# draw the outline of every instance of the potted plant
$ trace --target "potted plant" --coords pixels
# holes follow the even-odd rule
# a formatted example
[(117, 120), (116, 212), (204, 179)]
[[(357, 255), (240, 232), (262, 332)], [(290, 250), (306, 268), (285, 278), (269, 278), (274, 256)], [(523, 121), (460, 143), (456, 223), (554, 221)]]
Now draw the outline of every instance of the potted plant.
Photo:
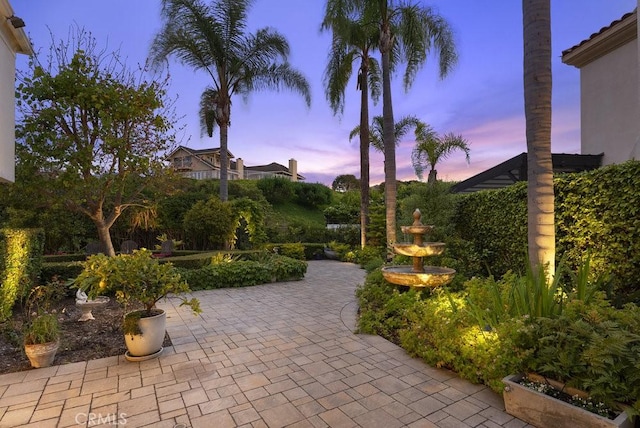
[(32, 289), (26, 301), (25, 310), (25, 322), (23, 330), (24, 350), (33, 368), (47, 367), (53, 364), (54, 359), (59, 346), (60, 326), (56, 314), (49, 311), (49, 305), (54, 296), (56, 289), (52, 283), (47, 286), (37, 286)]
[[(123, 330), (127, 350), (126, 358), (132, 361), (137, 361), (161, 355), (166, 328), (166, 315), (164, 311), (155, 307), (156, 302), (171, 294), (187, 293), (191, 290), (171, 263), (161, 263), (153, 257), (151, 251), (143, 248), (130, 254), (121, 254), (111, 258), (101, 254), (91, 255), (84, 264), (84, 269), (74, 281), (75, 285), (87, 293), (90, 298), (105, 293), (113, 293), (118, 301), (127, 308), (133, 304), (137, 308), (124, 315)], [(200, 313), (199, 301), (194, 298), (189, 300), (183, 298), (182, 305), (190, 306), (195, 314)]]

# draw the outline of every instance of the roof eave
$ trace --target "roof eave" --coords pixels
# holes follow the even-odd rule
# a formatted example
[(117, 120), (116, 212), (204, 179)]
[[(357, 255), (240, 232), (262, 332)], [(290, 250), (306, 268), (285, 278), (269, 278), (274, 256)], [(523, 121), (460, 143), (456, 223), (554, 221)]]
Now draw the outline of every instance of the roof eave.
[(563, 63), (580, 68), (630, 42), (637, 38), (637, 11), (626, 17), (615, 25), (607, 29), (578, 45), (563, 52), (562, 59)]
[(13, 10), (7, 0), (0, 0), (0, 17), (3, 21), (0, 25), (0, 36), (6, 40), (13, 51), (18, 54), (33, 55), (34, 51), (30, 41), (22, 27), (17, 29), (12, 26), (8, 20), (8, 18), (14, 15)]

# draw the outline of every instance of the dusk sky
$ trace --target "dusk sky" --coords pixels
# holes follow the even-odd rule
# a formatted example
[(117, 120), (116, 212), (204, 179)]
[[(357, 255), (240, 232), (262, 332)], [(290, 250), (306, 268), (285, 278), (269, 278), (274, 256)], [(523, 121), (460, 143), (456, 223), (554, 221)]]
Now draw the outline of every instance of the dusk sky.
[[(431, 125), (437, 132), (461, 134), (470, 144), (470, 165), (461, 153), (454, 154), (438, 166), (438, 178), (450, 181), (464, 180), (526, 150), (522, 71), (522, 13), (520, 0), (432, 0), (422, 3), (431, 6), (450, 23), (454, 31), (459, 54), (459, 62), (451, 74), (442, 81), (437, 76), (436, 58), (431, 56), (417, 76), (408, 94), (401, 87), (401, 75), (395, 76), (392, 94), (395, 120), (410, 114)], [(319, 182), (329, 185), (338, 174), (352, 174), (359, 177), (359, 151), (357, 138), (349, 142), (348, 134), (359, 121), (359, 97), (354, 80), (348, 85), (345, 112), (340, 118), (332, 114), (324, 94), (323, 77), (331, 35), (319, 31), (325, 0), (256, 0), (250, 12), (249, 24), (253, 30), (269, 25), (286, 36), (291, 46), (290, 63), (306, 75), (312, 89), (312, 107), (307, 109), (301, 96), (286, 91), (253, 93), (245, 103), (240, 96), (233, 100), (229, 133), (229, 150), (237, 158), (242, 158), (248, 167), (276, 162), (286, 166), (290, 157), (298, 160), (298, 172), (305, 176), (307, 182)], [(15, 14), (23, 19), (35, 50), (45, 55), (51, 43), (50, 30), (57, 40), (66, 39), (72, 25), (76, 24), (93, 33), (99, 45), (112, 50), (120, 49), (130, 68), (145, 61), (153, 37), (161, 27), (159, 0), (121, 0), (99, 1), (75, 0), (10, 0)], [(575, 45), (636, 7), (636, 0), (552, 0), (553, 113), (552, 130), (552, 152), (557, 153), (580, 153), (579, 69), (561, 63), (561, 52)], [(219, 135), (201, 137), (198, 116), (199, 95), (210, 82), (204, 72), (195, 72), (171, 59), (169, 65), (171, 76), (170, 96), (177, 96), (176, 111), (186, 128), (181, 144), (194, 149), (219, 147)], [(417, 180), (411, 164), (411, 153), (415, 142), (410, 132), (397, 148), (397, 179)], [(384, 182), (382, 154), (371, 151), (371, 184)], [(382, 114), (382, 100), (376, 105), (370, 104), (370, 116)], [(17, 68), (26, 68), (27, 58), (19, 55)]]

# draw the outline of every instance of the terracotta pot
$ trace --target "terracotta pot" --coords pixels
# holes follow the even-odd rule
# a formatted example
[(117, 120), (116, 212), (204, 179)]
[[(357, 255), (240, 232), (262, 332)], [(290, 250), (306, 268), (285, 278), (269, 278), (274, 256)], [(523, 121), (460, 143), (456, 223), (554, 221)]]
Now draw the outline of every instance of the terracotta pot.
[(138, 324), (142, 333), (137, 335), (129, 334), (125, 334), (125, 343), (128, 350), (127, 357), (142, 357), (159, 355), (162, 350), (162, 344), (164, 340), (166, 328), (166, 313), (162, 311), (157, 315), (140, 318)]
[(59, 340), (54, 342), (49, 342), (41, 344), (24, 344), (25, 352), (33, 368), (48, 367), (53, 364), (54, 359), (59, 346)]
[(529, 388), (519, 383), (523, 378), (523, 374), (506, 376), (503, 380), (505, 387), (503, 396), (507, 413), (533, 425), (539, 428), (573, 428), (578, 427), (601, 428), (633, 428), (632, 422), (624, 412), (615, 419), (609, 419), (586, 410)]

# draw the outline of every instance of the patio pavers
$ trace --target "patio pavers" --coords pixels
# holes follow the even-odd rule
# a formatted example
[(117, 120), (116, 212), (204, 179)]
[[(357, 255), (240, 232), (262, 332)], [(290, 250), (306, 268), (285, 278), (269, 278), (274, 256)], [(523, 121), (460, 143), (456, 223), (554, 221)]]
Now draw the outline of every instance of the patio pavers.
[(330, 261), (310, 261), (305, 280), (241, 288), (199, 291), (192, 294), (200, 300), (203, 313), (196, 317), (186, 308), (179, 308), (179, 299), (170, 299), (160, 305), (167, 313), (167, 329), (174, 344), (157, 359), (132, 363), (120, 356), (10, 374), (0, 375), (0, 426), (63, 427), (109, 425), (116, 421), (127, 427), (285, 427), (527, 427), (525, 423), (505, 414), (502, 398), (485, 387), (461, 380), (452, 372), (431, 367), (408, 355), (400, 348), (380, 337), (354, 334), (357, 305), (354, 294), (357, 285), (363, 283), (365, 272), (355, 265)]

